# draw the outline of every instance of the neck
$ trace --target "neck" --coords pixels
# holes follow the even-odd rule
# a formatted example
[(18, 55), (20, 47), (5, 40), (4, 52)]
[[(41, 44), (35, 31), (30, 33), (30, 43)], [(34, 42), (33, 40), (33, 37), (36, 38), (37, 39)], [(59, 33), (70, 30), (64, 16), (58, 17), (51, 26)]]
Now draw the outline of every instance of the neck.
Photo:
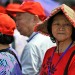
[(57, 47), (56, 52), (60, 51), (58, 52), (60, 53), (64, 52), (67, 47), (69, 46), (72, 41), (72, 39), (67, 40), (69, 39), (65, 40), (64, 42), (59, 41), (61, 42), (57, 42)]
[(0, 50), (8, 48), (9, 47), (8, 43), (7, 45), (4, 45), (0, 44)]

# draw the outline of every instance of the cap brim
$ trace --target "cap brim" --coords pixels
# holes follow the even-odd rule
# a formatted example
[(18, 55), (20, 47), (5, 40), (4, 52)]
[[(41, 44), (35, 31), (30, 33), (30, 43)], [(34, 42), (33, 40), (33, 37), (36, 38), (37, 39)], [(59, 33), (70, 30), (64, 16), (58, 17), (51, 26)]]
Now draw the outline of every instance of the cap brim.
[(16, 13), (19, 12), (25, 12), (25, 11), (18, 9), (7, 9), (7, 11)]

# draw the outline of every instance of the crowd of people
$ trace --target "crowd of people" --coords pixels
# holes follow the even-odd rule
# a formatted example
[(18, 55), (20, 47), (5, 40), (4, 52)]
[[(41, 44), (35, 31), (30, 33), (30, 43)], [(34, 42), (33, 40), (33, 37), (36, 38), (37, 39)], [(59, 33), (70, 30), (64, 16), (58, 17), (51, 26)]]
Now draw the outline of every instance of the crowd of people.
[[(39, 2), (27, 1), (26, 3), (25, 1), (21, 4), (9, 4), (6, 8), (0, 7), (0, 44), (0, 75), (74, 75), (75, 73), (75, 34), (75, 11), (71, 8), (65, 4), (63, 4), (51, 11), (50, 16), (46, 16), (46, 15), (43, 8)], [(20, 36), (24, 37), (24, 39), (19, 37), (15, 31), (16, 31), (17, 31), (17, 29)], [(18, 43), (17, 49), (14, 42), (16, 42), (16, 39), (17, 40)], [(21, 54), (19, 55), (18, 51), (21, 51)], [(23, 43), (23, 47), (21, 46)], [(14, 33), (15, 32), (15, 35)]]

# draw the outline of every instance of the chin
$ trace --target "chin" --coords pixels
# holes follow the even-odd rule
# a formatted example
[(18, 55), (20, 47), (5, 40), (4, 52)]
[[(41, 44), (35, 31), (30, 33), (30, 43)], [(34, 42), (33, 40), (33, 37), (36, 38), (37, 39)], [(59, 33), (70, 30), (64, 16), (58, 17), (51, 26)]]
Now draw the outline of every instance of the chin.
[(24, 36), (24, 34), (20, 32), (20, 34)]
[(63, 39), (61, 39), (57, 41), (61, 42), (65, 42), (67, 40)]
[(68, 39), (59, 38), (61, 39), (56, 39), (61, 42), (62, 42)]

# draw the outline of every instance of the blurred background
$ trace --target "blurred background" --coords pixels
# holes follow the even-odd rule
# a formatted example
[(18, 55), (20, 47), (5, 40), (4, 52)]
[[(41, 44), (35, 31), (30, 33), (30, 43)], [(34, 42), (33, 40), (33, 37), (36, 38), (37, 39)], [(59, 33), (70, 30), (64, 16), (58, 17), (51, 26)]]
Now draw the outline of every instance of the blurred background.
[[(0, 12), (5, 13), (5, 10), (8, 5), (12, 3), (20, 4), (24, 1), (33, 1), (40, 2), (42, 6), (44, 9), (46, 16), (49, 16), (50, 12), (55, 8), (62, 4), (65, 4), (69, 6), (75, 10), (75, 0), (0, 0)], [(28, 37), (20, 35), (20, 34), (17, 30), (17, 28), (14, 33), (15, 41), (10, 45), (18, 52), (19, 56), (20, 56), (22, 52), (24, 47), (27, 43), (27, 41), (25, 41), (29, 38)], [(10, 6), (9, 5), (9, 7), (10, 7)]]
[(47, 16), (49, 15), (50, 11), (59, 5), (64, 4), (62, 3), (66, 4), (75, 9), (75, 0), (0, 0), (0, 5), (4, 6), (5, 7), (10, 3), (19, 3), (20, 4), (24, 1), (35, 1), (40, 2), (44, 9)]

